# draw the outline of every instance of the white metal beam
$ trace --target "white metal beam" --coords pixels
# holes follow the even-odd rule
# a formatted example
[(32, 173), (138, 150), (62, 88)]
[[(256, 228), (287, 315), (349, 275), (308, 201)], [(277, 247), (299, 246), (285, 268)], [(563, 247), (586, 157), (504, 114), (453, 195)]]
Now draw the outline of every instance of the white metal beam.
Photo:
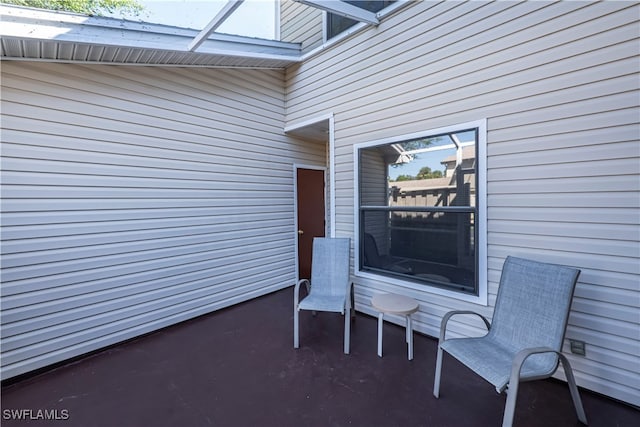
[(193, 40), (189, 43), (188, 48), (189, 51), (193, 51), (199, 47), (230, 15), (245, 1), (243, 0), (229, 0), (225, 5), (218, 13)]
[(0, 37), (2, 41), (0, 48), (1, 60), (20, 60), (62, 62), (83, 62), (151, 66), (155, 65), (174, 66), (283, 68), (301, 60), (300, 44), (218, 33), (212, 33), (194, 53), (186, 49), (189, 44), (200, 31), (187, 28), (172, 27), (164, 25), (110, 18), (92, 17), (70, 13), (35, 9), (0, 4)]
[(372, 25), (377, 26), (379, 22), (377, 15), (373, 12), (368, 11), (340, 0), (294, 0), (300, 3), (335, 14)]

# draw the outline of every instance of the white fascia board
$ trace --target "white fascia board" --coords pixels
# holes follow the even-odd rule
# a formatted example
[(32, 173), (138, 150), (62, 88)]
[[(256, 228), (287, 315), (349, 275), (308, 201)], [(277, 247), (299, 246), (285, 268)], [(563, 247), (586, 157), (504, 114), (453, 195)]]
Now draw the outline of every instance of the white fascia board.
[(223, 22), (245, 1), (243, 0), (229, 0), (218, 13), (205, 27), (188, 45), (188, 50), (193, 51), (199, 47)]
[[(189, 53), (188, 45), (198, 34), (198, 30), (108, 18), (98, 18), (75, 14), (0, 5), (0, 37), (10, 39), (34, 40), (85, 44), (143, 49), (151, 49)], [(261, 58), (285, 59), (298, 62), (301, 56), (301, 44), (222, 34), (214, 34), (205, 40), (196, 54), (214, 54)]]
[(364, 22), (371, 25), (377, 26), (379, 23), (376, 13), (368, 11), (340, 0), (294, 0), (300, 3), (319, 9), (341, 16), (349, 18), (360, 22)]

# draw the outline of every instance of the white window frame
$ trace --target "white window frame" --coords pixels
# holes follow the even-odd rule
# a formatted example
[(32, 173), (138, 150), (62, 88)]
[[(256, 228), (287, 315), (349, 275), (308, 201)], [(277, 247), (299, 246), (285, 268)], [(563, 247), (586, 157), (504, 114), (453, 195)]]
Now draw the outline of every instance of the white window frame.
[[(324, 44), (331, 43), (331, 44), (336, 43), (346, 38), (371, 26), (370, 24), (363, 22), (358, 22), (353, 26), (341, 33), (336, 35), (328, 40), (327, 25), (327, 13), (324, 9), (322, 12), (322, 22), (323, 42)], [(411, 4), (415, 0), (398, 0), (375, 14), (380, 21), (400, 9)]]
[[(487, 120), (483, 119), (476, 121), (451, 125), (445, 127), (371, 141), (354, 145), (354, 238), (355, 242), (354, 261), (354, 272), (355, 276), (421, 292), (429, 293), (486, 306), (488, 302), (487, 265), (487, 184), (486, 169)], [(477, 197), (477, 212), (478, 240), (477, 244), (478, 270), (478, 295), (473, 295), (428, 285), (415, 283), (401, 278), (391, 277), (360, 270), (360, 241), (359, 170), (359, 150), (370, 147), (424, 138), (471, 129), (478, 128), (477, 153), (476, 163), (478, 180)]]

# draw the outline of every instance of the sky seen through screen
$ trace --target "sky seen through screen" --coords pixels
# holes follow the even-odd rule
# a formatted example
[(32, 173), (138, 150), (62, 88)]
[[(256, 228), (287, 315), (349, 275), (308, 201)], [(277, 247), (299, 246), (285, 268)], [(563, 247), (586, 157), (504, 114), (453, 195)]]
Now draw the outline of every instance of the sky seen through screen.
[[(227, 2), (227, 0), (138, 0), (144, 7), (144, 11), (137, 17), (124, 17), (125, 19), (136, 20), (147, 22), (201, 30), (211, 21)], [(275, 0), (245, 0), (233, 13), (215, 32), (267, 39), (276, 39), (276, 5)], [(124, 18), (118, 13), (109, 16), (116, 18)]]

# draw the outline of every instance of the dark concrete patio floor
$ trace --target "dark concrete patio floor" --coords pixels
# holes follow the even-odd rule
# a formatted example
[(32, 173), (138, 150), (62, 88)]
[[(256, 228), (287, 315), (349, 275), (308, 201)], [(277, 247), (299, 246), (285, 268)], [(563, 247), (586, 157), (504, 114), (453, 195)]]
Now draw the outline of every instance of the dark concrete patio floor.
[[(343, 320), (338, 314), (321, 313), (314, 319), (307, 311), (301, 314), (301, 349), (292, 348), (292, 287), (284, 290), (109, 348), (73, 362), (2, 386), (2, 426), (31, 425), (100, 426), (302, 426), (500, 426), (506, 396), (497, 394), (491, 385), (471, 373), (451, 357), (445, 356), (440, 400), (432, 396), (436, 348), (436, 340), (419, 334), (415, 334), (415, 359), (407, 361), (403, 328), (385, 323), (384, 358), (376, 355), (376, 319), (359, 313), (352, 328), (351, 355), (342, 353)], [(514, 426), (579, 426), (566, 384), (555, 379), (521, 384)], [(591, 427), (640, 426), (640, 410), (587, 391), (580, 391)], [(34, 418), (39, 410), (57, 410), (59, 418), (68, 413), (68, 420), (11, 420), (7, 410), (31, 409)]]

